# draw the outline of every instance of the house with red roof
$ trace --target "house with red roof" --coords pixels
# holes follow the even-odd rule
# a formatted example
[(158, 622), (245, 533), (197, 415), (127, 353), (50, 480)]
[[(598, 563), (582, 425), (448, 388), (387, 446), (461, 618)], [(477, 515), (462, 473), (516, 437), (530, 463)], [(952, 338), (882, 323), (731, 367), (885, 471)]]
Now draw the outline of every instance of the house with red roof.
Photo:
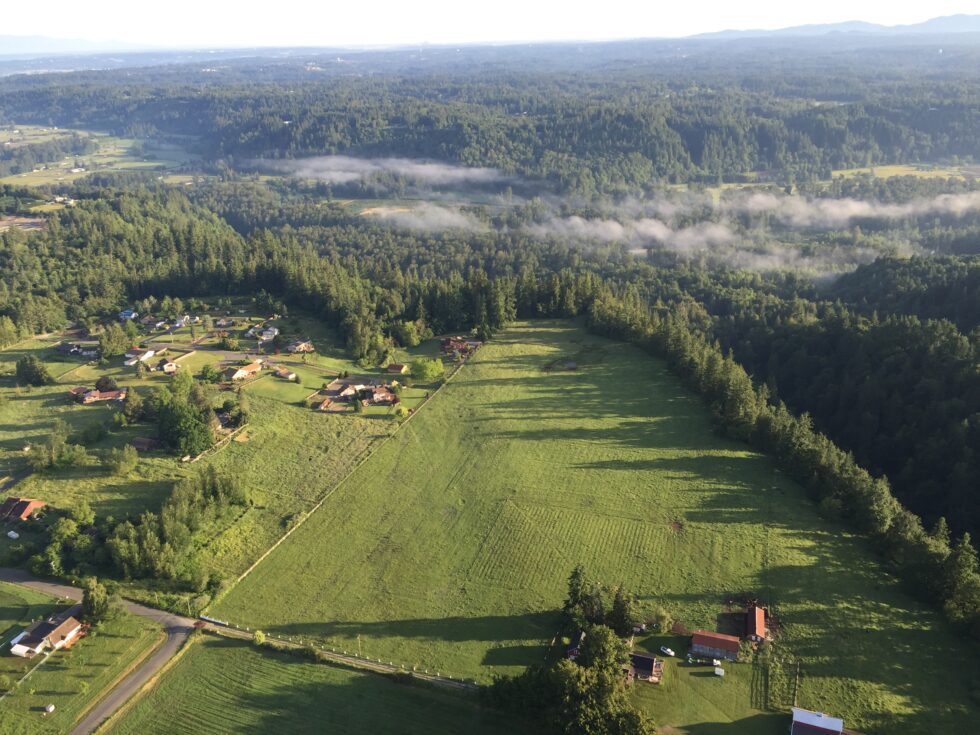
[(32, 518), (38, 510), (46, 507), (46, 503), (40, 500), (28, 498), (13, 497), (9, 497), (2, 503), (0, 503), (0, 521), (26, 521)]
[(746, 627), (745, 638), (754, 642), (763, 642), (766, 638), (765, 615), (765, 608), (753, 605), (748, 607), (746, 614)]

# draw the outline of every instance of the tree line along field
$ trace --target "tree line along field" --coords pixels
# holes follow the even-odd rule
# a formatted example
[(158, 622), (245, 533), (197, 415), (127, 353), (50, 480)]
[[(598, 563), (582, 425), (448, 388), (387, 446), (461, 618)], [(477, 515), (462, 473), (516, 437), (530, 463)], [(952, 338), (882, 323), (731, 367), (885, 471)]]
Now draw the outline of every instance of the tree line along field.
[[(514, 326), (481, 350), (421, 413), (342, 484), (319, 510), (209, 612), (221, 620), (485, 683), (493, 673), (513, 673), (549, 657), (568, 572), (582, 562), (593, 577), (636, 591), (647, 611), (661, 604), (686, 626), (716, 629), (728, 597), (748, 591), (770, 604), (780, 623), (773, 660), (734, 665), (723, 681), (671, 660), (662, 688), (636, 686), (635, 697), (660, 723), (691, 733), (780, 733), (795, 692), (798, 705), (841, 715), (851, 727), (888, 734), (965, 731), (977, 713), (969, 691), (978, 668), (969, 645), (953, 635), (938, 615), (905, 594), (861, 540), (822, 518), (797, 486), (779, 474), (768, 460), (712, 433), (710, 419), (699, 399), (687, 393), (661, 363), (632, 348), (587, 335), (570, 323), (541, 322)], [(637, 644), (652, 651), (666, 640), (683, 648), (683, 640), (652, 637)], [(566, 359), (577, 362), (576, 370), (544, 370)]]
[(243, 641), (208, 636), (195, 641), (159, 684), (106, 730), (108, 735), (190, 733), (339, 733), (370, 732), (379, 735), (399, 735), (466, 732), (478, 735), (507, 732), (522, 735), (527, 731), (522, 724), (499, 712), (481, 709), (471, 698), (424, 686), (400, 683), (388, 678), (328, 664), (316, 664), (289, 655), (257, 649)]

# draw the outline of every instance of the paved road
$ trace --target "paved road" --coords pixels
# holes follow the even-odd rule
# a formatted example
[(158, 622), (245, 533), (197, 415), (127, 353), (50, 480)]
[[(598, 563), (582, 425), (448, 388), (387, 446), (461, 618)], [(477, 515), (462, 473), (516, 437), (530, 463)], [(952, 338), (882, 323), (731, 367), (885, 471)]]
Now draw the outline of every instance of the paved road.
[[(71, 731), (71, 735), (88, 735), (132, 697), (177, 653), (193, 629), (195, 620), (144, 606), (125, 599), (122, 605), (127, 612), (153, 620), (164, 628), (167, 636), (164, 644), (121, 681), (100, 701), (86, 715)], [(38, 580), (23, 570), (6, 568), (0, 568), (0, 581), (18, 584), (56, 597), (78, 601), (82, 599), (82, 590), (69, 585)]]

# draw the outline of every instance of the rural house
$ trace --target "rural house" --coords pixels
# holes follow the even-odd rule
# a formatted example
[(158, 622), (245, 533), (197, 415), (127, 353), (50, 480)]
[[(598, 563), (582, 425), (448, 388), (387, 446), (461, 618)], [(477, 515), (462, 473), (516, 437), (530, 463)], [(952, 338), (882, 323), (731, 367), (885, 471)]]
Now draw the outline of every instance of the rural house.
[(695, 630), (693, 634), (691, 652), (696, 655), (713, 658), (735, 660), (739, 654), (740, 639), (735, 636), (701, 630)]
[(127, 351), (124, 356), (127, 360), (123, 363), (127, 366), (134, 366), (138, 362), (146, 362), (152, 358), (156, 354), (156, 350), (148, 348), (142, 348), (134, 347)]
[(402, 375), (408, 373), (409, 369), (407, 365), (403, 364), (396, 363), (392, 363), (387, 366), (387, 373), (392, 374), (397, 374)]
[(223, 373), (223, 378), (227, 381), (237, 381), (252, 378), (262, 370), (262, 361), (256, 361), (247, 365), (239, 367), (233, 366), (226, 369)]
[(841, 735), (844, 731), (844, 725), (843, 720), (821, 713), (793, 707), (792, 712), (792, 722), (790, 735)]
[(297, 374), (287, 368), (283, 367), (279, 367), (275, 372), (276, 376), (284, 380), (291, 382), (297, 380)]
[(291, 342), (286, 346), (286, 350), (290, 353), (311, 353), (315, 351), (315, 348), (310, 338), (302, 338)]
[(751, 604), (746, 611), (746, 627), (745, 638), (754, 642), (763, 642), (766, 638), (765, 615), (765, 609)]
[(68, 390), (69, 397), (84, 405), (89, 405), (93, 403), (112, 400), (116, 400), (121, 401), (125, 399), (127, 393), (127, 389), (121, 389), (105, 391), (79, 386)]
[(155, 370), (163, 372), (168, 375), (172, 375), (178, 370), (179, 366), (178, 364), (166, 358), (162, 358), (156, 366)]
[(33, 623), (11, 640), (11, 653), (16, 656), (31, 658), (49, 647), (58, 650), (74, 642), (82, 630), (82, 624), (73, 617), (69, 616), (63, 619), (51, 618)]
[(663, 670), (663, 662), (654, 656), (646, 653), (632, 653), (630, 661), (629, 671), (627, 671), (627, 679), (636, 678), (651, 683), (658, 684), (661, 682)]
[(34, 517), (37, 511), (47, 506), (46, 503), (40, 500), (28, 498), (13, 497), (9, 497), (2, 503), (0, 503), (0, 521), (26, 521)]
[(135, 310), (131, 309), (126, 309), (118, 312), (118, 317), (119, 321), (124, 322), (129, 320), (136, 319), (139, 315)]

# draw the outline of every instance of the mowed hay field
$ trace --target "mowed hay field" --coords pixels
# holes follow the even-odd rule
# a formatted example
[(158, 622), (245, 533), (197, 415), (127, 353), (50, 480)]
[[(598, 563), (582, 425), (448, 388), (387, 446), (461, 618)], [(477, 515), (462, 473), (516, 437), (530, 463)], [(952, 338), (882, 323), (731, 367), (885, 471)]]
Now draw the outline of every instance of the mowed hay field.
[[(798, 704), (842, 715), (856, 729), (887, 733), (968, 731), (977, 712), (969, 694), (977, 671), (973, 645), (952, 635), (934, 612), (910, 600), (860, 540), (819, 515), (814, 505), (766, 459), (715, 435), (701, 400), (685, 391), (662, 363), (628, 346), (592, 337), (567, 322), (515, 325), (489, 344), (409, 423), (346, 481), (311, 518), (214, 607), (211, 614), (234, 623), (357, 651), (372, 657), (487, 681), (493, 672), (515, 672), (546, 657), (570, 568), (582, 562), (593, 576), (634, 589), (647, 609), (662, 604), (687, 626), (714, 629), (728, 595), (750, 591), (772, 604), (782, 623), (776, 649), (783, 660), (801, 661)], [(743, 664), (722, 684), (744, 690), (738, 697), (709, 690), (722, 682), (688, 672), (675, 676), (673, 698), (643, 690), (641, 698), (662, 723), (695, 732), (706, 722), (746, 722), (725, 732), (757, 732), (784, 727), (785, 717), (761, 713), (792, 704), (797, 668)], [(543, 367), (565, 358), (577, 361), (577, 371), (545, 371)]]
[(113, 735), (256, 733), (372, 733), (376, 735), (401, 735), (439, 733), (467, 733), (477, 735), (525, 732), (518, 724), (497, 712), (483, 710), (471, 699), (430, 688), (396, 682), (389, 678), (325, 664), (316, 664), (291, 656), (257, 649), (242, 641), (208, 637), (193, 644), (160, 683), (107, 731)]

